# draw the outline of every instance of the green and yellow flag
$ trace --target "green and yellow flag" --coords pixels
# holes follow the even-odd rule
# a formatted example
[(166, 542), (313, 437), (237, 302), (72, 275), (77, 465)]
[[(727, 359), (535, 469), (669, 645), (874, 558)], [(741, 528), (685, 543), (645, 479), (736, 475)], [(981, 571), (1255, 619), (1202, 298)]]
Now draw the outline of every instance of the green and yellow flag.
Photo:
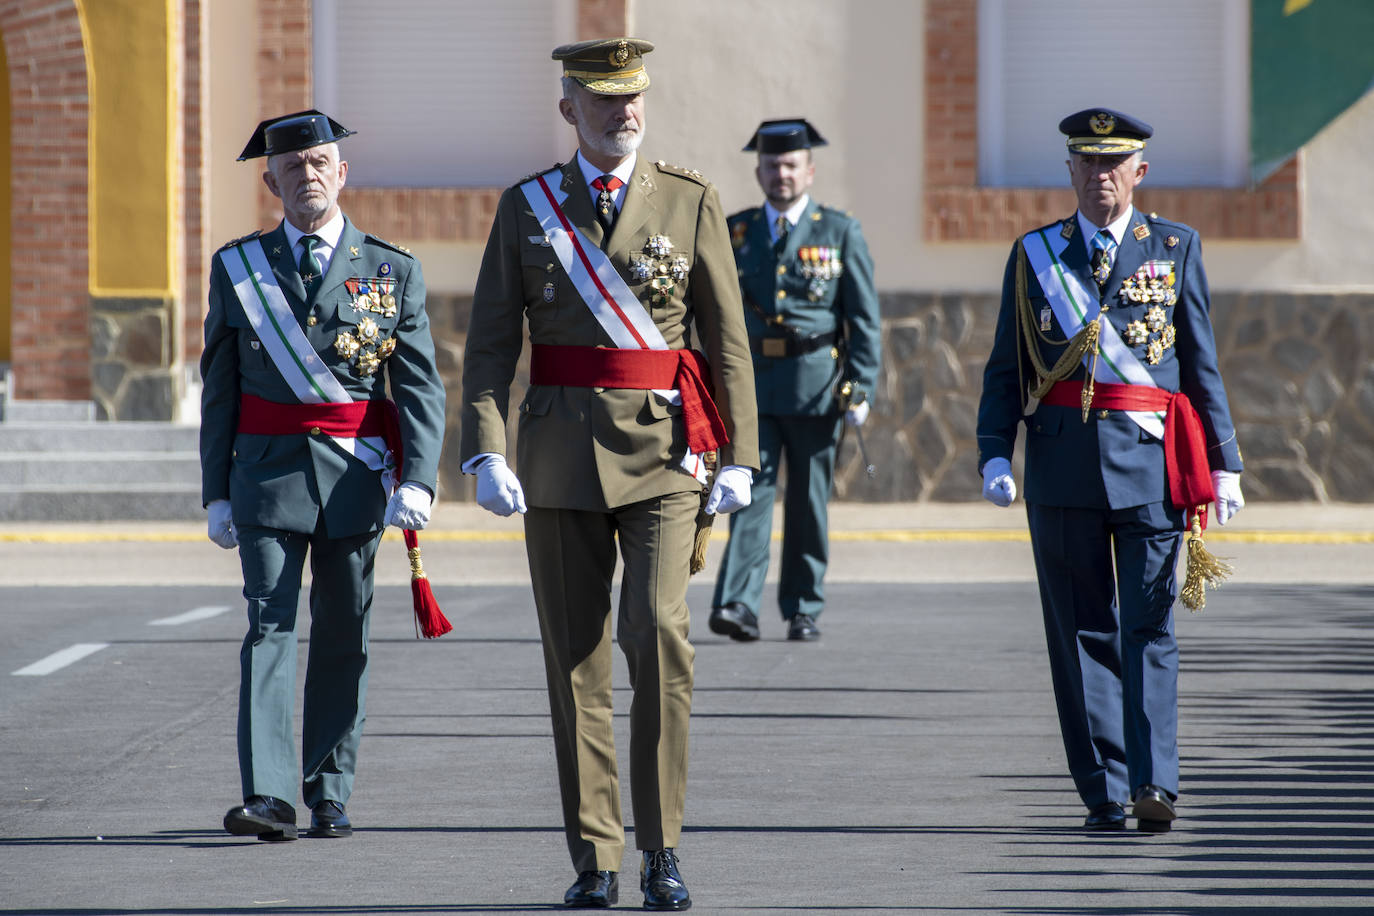
[(1251, 81), (1250, 180), (1257, 185), (1374, 85), (1374, 2), (1370, 0), (1251, 0)]

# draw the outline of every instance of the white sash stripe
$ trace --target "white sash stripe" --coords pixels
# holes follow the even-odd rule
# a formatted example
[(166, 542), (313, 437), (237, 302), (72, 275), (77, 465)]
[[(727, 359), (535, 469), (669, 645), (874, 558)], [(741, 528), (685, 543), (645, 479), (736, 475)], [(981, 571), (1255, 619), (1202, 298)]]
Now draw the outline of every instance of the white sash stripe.
[[(255, 238), (220, 251), (220, 259), (226, 269), (245, 314), (274, 364), (301, 403), (348, 403), (353, 400), (341, 383), (323, 363), (297, 322), (276, 280), (259, 239)], [(383, 471), (382, 484), (389, 495), (391, 489), (390, 478), (394, 477), (394, 459), (381, 437), (330, 437), (334, 443), (373, 470)]]
[[(1089, 319), (1085, 311), (1099, 304), (1099, 295), (1090, 291), (1079, 276), (1064, 269), (1060, 257), (1070, 241), (1060, 236), (1051, 237), (1042, 229), (1022, 239), (1029, 263), (1061, 327), (1070, 338), (1080, 330)], [(1115, 327), (1104, 316), (1100, 323), (1099, 357), (1096, 364), (1095, 379), (1107, 383), (1158, 387), (1147, 370), (1121, 339)], [(1165, 412), (1126, 411), (1133, 421), (1155, 438), (1163, 439)], [(1090, 365), (1091, 353), (1084, 356), (1085, 365)]]
[[(554, 189), (545, 179), (545, 175), (560, 174), (556, 168), (524, 183), (521, 188), (560, 263), (596, 320), (620, 349), (668, 350), (666, 341), (643, 305), (630, 289), (605, 252), (585, 238), (567, 218), (560, 206), (567, 198), (561, 187)], [(680, 464), (683, 470), (704, 484), (706, 480), (706, 469), (703, 461), (688, 448)], [(653, 393), (676, 405), (681, 403), (681, 393), (676, 389), (654, 389)]]

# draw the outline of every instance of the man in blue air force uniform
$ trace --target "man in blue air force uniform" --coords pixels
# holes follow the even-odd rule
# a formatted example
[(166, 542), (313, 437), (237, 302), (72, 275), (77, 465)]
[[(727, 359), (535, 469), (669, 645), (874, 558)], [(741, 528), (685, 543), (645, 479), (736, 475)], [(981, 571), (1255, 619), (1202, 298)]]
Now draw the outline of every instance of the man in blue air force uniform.
[(870, 412), (867, 396), (877, 382), (880, 351), (880, 319), (872, 262), (857, 220), (840, 211), (817, 204), (807, 194), (815, 176), (811, 150), (827, 142), (804, 118), (763, 122), (744, 150), (758, 152), (757, 179), (766, 196), (765, 205), (740, 212), (728, 219), (745, 306), (758, 402), (761, 471), (754, 478), (751, 504), (731, 516), (730, 533), (717, 580), (709, 624), (713, 631), (743, 642), (759, 638), (758, 618), (769, 555), (773, 507), (780, 465), (787, 469), (778, 600), (790, 640), (813, 640), (821, 635), (816, 620), (824, 607), (823, 582), (828, 560), (828, 501), (831, 494), (836, 450), (844, 422), (860, 428)]
[[(1010, 461), (1020, 422), (1027, 425), (1024, 490), (1059, 718), (1071, 774), (1088, 811), (1085, 826), (1091, 829), (1122, 829), (1129, 802), (1142, 831), (1168, 831), (1178, 791), (1177, 656), (1172, 608), (1178, 593), (1176, 567), (1185, 529), (1200, 530), (1211, 502), (1222, 525), (1243, 505), (1239, 479), (1242, 461), (1218, 365), (1199, 239), (1191, 228), (1134, 210), (1133, 191), (1149, 169), (1141, 154), (1153, 128), (1127, 115), (1099, 107), (1068, 116), (1058, 127), (1068, 136), (1069, 172), (1079, 207), (1076, 214), (1018, 239), (1006, 268), (995, 340), (985, 371), (977, 428), (984, 497), (1002, 507), (1016, 499)], [(1189, 591), (1200, 540), (1189, 546), (1190, 577), (1183, 590), (1185, 604), (1201, 606), (1201, 587)]]
[[(260, 124), (239, 160), (267, 156), (266, 185), (282, 202), (285, 218), (273, 231), (233, 241), (214, 256), (204, 333), (201, 461), (210, 539), (223, 548), (239, 547), (249, 625), (241, 651), (238, 751), (244, 803), (225, 814), (226, 831), (271, 840), (296, 838), (296, 786), (312, 811), (310, 836), (337, 837), (352, 833), (346, 812), (363, 724), (374, 559), (385, 524), (417, 531), (428, 522), (444, 425), (444, 392), (435, 367), (420, 264), (408, 253), (359, 230), (342, 213), (336, 200), (348, 174), (336, 142), (352, 132), (313, 109)], [(303, 780), (298, 776), (293, 740), (298, 595), (307, 551), (311, 562), (310, 628), (303, 719)], [(398, 414), (387, 433), (387, 384)]]

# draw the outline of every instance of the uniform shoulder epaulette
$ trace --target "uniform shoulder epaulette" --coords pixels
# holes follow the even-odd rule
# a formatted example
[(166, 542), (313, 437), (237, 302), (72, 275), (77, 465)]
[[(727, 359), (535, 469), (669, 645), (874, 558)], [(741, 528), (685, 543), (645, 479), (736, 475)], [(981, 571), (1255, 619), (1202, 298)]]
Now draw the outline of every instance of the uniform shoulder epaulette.
[(1023, 239), (1042, 232), (1051, 235), (1069, 239), (1079, 232), (1079, 228), (1076, 214), (1049, 223), (1022, 234), (1019, 238)]
[[(848, 210), (844, 210), (824, 204), (818, 204), (818, 211), (823, 212), (825, 216), (832, 216), (841, 218), (852, 221), (856, 219), (852, 211)], [(819, 214), (813, 214), (813, 219), (820, 219)]]
[(380, 238), (370, 233), (364, 233), (366, 240), (379, 245), (398, 252), (412, 258), (414, 257), (413, 253), (407, 248), (401, 245)]
[(663, 160), (657, 160), (654, 164), (661, 172), (692, 180), (702, 185), (709, 185), (709, 181), (700, 171), (668, 163)]
[(1157, 213), (1151, 212), (1145, 215), (1148, 221), (1153, 224), (1170, 226), (1191, 233), (1196, 232), (1191, 227), (1183, 223), (1161, 217)]
[(763, 207), (752, 207), (737, 212), (727, 217), (727, 223), (732, 224), (749, 220), (761, 218), (763, 211)]
[(526, 175), (513, 184), (511, 188), (516, 188), (537, 177), (562, 168), (564, 163), (556, 162), (552, 166), (534, 171)]
[(262, 230), (259, 229), (241, 237), (232, 240), (221, 246), (219, 250), (227, 249), (251, 240), (257, 238), (262, 235)]

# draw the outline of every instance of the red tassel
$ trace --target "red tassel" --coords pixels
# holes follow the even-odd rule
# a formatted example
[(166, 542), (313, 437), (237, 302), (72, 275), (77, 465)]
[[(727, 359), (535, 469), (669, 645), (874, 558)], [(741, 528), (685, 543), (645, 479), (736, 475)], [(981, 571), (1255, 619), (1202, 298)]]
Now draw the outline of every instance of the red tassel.
[(432, 589), (422, 566), (421, 555), (416, 532), (409, 530), (403, 530), (411, 571), (411, 586), (417, 629), (420, 635), (427, 639), (435, 638), (444, 635), (453, 629), (451, 624), (443, 614), (433, 594)]

